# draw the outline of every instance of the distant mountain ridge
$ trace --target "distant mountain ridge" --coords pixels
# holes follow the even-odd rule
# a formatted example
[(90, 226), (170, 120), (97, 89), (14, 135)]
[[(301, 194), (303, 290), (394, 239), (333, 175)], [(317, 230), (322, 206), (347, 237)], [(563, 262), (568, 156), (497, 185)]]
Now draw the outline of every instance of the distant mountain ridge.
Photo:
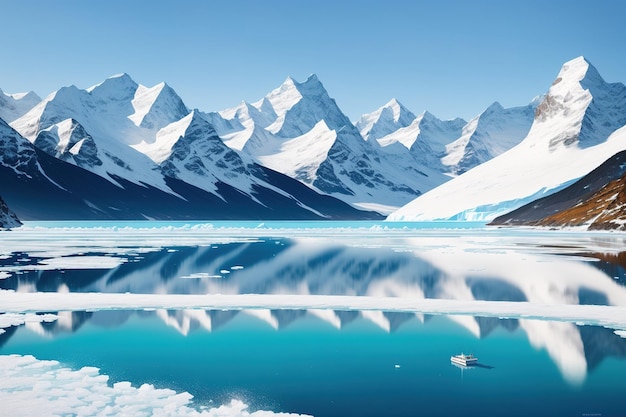
[(3, 92), (0, 88), (0, 118), (9, 123), (22, 116), (38, 103), (42, 100), (42, 99), (33, 92), (14, 94), (10, 94)]

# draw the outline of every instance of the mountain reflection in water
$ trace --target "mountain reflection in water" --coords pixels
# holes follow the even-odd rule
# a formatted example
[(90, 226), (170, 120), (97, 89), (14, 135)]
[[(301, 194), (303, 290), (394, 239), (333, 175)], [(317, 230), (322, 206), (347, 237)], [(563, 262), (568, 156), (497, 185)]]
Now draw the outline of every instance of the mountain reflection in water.
[[(419, 238), (404, 238), (399, 244), (359, 246), (318, 238), (300, 239), (270, 238), (248, 241), (198, 246), (167, 247), (144, 252), (113, 255), (95, 250), (83, 254), (89, 256), (117, 256), (126, 261), (111, 269), (56, 269), (42, 270), (28, 267), (43, 261), (24, 253), (15, 253), (1, 260), (3, 266), (11, 268), (10, 276), (0, 281), (0, 288), (18, 291), (55, 291), (155, 294), (294, 294), (339, 295), (498, 301), (524, 301), (541, 304), (594, 304), (626, 306), (626, 288), (624, 284), (624, 254), (610, 255), (582, 254), (601, 259), (594, 262), (572, 257), (580, 254), (575, 246), (564, 256), (547, 256), (540, 252), (514, 250), (504, 247), (497, 250), (468, 250), (462, 247), (424, 246)], [(607, 328), (578, 326), (572, 323), (534, 320), (508, 320), (457, 315), (449, 318), (469, 330), (476, 338), (485, 338), (498, 326), (509, 331), (522, 330), (534, 348), (546, 350), (567, 381), (576, 385), (607, 356), (626, 357), (626, 341)], [(159, 310), (154, 312), (61, 312), (56, 322), (38, 324), (39, 331), (48, 334), (74, 331), (87, 321), (104, 326), (122, 325), (132, 314), (154, 315), (184, 335), (196, 330), (213, 331), (225, 325), (238, 315), (240, 311)], [(426, 322), (428, 318), (420, 314), (393, 313), (378, 311), (356, 312), (321, 310), (300, 311), (270, 310), (246, 311), (280, 330), (308, 315), (314, 315), (341, 330), (360, 316), (388, 332), (396, 331), (405, 321), (417, 319)], [(0, 346), (15, 333), (11, 330), (0, 336)]]

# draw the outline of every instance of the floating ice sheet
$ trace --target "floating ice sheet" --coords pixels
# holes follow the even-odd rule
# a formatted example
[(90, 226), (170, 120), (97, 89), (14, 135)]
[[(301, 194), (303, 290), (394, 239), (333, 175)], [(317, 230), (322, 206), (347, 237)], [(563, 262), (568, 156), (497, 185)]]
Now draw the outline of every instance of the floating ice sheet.
[(227, 295), (134, 294), (84, 293), (19, 293), (4, 290), (0, 292), (0, 307), (3, 311), (13, 313), (31, 313), (41, 311), (86, 311), (109, 310), (158, 309), (181, 309), (230, 310), (259, 309), (313, 310), (409, 312), (414, 313), (452, 315), (464, 315), (507, 318), (521, 318), (562, 321), (587, 325), (598, 325), (618, 330), (626, 330), (626, 306), (578, 305), (565, 304), (559, 305), (522, 302), (465, 300), (359, 296), (300, 295), (279, 295), (257, 294)]
[(169, 389), (158, 389), (148, 383), (135, 388), (128, 382), (120, 382), (108, 385), (109, 376), (101, 374), (96, 367), (84, 367), (79, 370), (73, 370), (64, 366), (57, 361), (39, 360), (32, 356), (9, 355), (0, 357), (0, 414), (14, 417), (27, 416), (59, 415), (86, 416), (128, 416), (141, 417), (145, 416), (208, 417), (294, 417), (299, 414), (277, 413), (270, 411), (250, 411), (244, 402), (234, 399), (228, 404), (213, 408), (201, 407), (195, 408), (192, 402), (192, 395), (186, 392), (178, 393)]
[(222, 277), (221, 275), (209, 274), (211, 273), (198, 272), (200, 273), (195, 273), (179, 277), (185, 279), (201, 279), (205, 278), (214, 279), (221, 279)]
[(32, 323), (51, 322), (57, 320), (58, 316), (55, 314), (37, 314), (29, 313), (25, 314), (15, 313), (7, 313), (3, 314), (0, 314), (0, 334), (5, 332), (4, 328), (21, 325), (25, 323)]

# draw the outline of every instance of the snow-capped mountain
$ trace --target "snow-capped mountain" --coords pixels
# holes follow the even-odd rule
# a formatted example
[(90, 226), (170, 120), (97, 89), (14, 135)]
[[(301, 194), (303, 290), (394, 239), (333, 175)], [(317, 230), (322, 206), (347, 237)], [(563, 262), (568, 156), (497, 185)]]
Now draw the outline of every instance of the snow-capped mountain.
[[(539, 103), (532, 103), (527, 106), (504, 109), (497, 101), (468, 123), (462, 119), (440, 120), (427, 111), (407, 122), (408, 118), (404, 118), (405, 123), (394, 125), (388, 121), (392, 114), (398, 115), (403, 114), (398, 109), (393, 113), (390, 109), (394, 107), (392, 102), (374, 112), (363, 116), (357, 124), (365, 127), (360, 132), (365, 132), (370, 125), (375, 126), (370, 129), (377, 133), (371, 138), (376, 138), (383, 150), (398, 153), (396, 144), (402, 144), (410, 153), (420, 167), (427, 167), (453, 177), (487, 161), (518, 144), (527, 134), (533, 122), (534, 108)], [(365, 120), (370, 124), (363, 124)]]
[[(464, 120), (459, 118), (445, 121), (439, 119), (426, 110), (413, 120), (408, 126), (399, 129), (377, 139), (377, 141), (383, 150), (389, 151), (393, 145), (400, 144), (407, 149), (419, 167), (426, 167), (437, 172), (448, 174), (448, 168), (443, 165), (441, 159), (446, 156), (446, 146), (454, 141), (461, 135), (463, 127), (466, 123)], [(445, 176), (445, 180), (450, 179)], [(397, 153), (396, 149), (392, 152)]]
[(528, 134), (520, 144), (497, 157), (480, 165), (416, 199), (389, 216), (388, 220), (422, 220), (445, 219), (468, 220), (489, 220), (538, 198), (563, 188), (592, 170), (614, 154), (626, 148), (626, 91), (626, 87), (620, 83), (609, 84), (604, 81), (593, 66), (583, 58), (579, 57), (564, 64), (559, 74), (541, 103), (536, 109), (533, 124)]
[(235, 108), (207, 115), (226, 144), (233, 149), (240, 150), (265, 166), (294, 178), (322, 192), (341, 199), (358, 207), (374, 208), (386, 213), (446, 180), (442, 173), (419, 167), (412, 158), (401, 158), (396, 154), (383, 151), (376, 141), (365, 141), (358, 130), (342, 112), (315, 75), (300, 83), (289, 77), (284, 83), (261, 100), (252, 104), (244, 102)]
[(383, 106), (371, 113), (362, 115), (355, 125), (365, 140), (375, 140), (387, 135), (392, 132), (410, 125), (416, 118), (414, 114), (394, 98)]
[(0, 118), (9, 123), (20, 117), (26, 113), (41, 101), (41, 98), (33, 92), (12, 94), (5, 93), (0, 88)]
[[(157, 166), (145, 155), (129, 146), (152, 141), (153, 130), (141, 128), (141, 124), (146, 121), (153, 125), (153, 119), (163, 114), (163, 106), (156, 105), (161, 94), (145, 91), (126, 74), (121, 74), (110, 78), (99, 84), (85, 90), (81, 90), (74, 86), (64, 87), (48, 96), (25, 115), (11, 123), (12, 127), (37, 146), (52, 155), (82, 167), (120, 186), (119, 177), (138, 185), (149, 185), (170, 193), (174, 193), (167, 185)], [(180, 114), (167, 114), (162, 119), (162, 125), (172, 121)], [(177, 102), (174, 110), (179, 110)], [(151, 110), (156, 109), (156, 116)]]

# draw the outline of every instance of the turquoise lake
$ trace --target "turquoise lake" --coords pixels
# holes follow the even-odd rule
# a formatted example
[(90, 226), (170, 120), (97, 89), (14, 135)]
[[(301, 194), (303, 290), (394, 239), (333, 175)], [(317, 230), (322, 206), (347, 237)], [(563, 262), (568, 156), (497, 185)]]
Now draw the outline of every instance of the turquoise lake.
[[(55, 314), (54, 320), (5, 326), (0, 338), (0, 355), (33, 355), (38, 361), (55, 360), (72, 371), (92, 366), (109, 377), (108, 386), (126, 380), (137, 388), (143, 384), (193, 395), (190, 406), (205, 413), (236, 398), (246, 404), (249, 412), (296, 413), (318, 416), (563, 416), (621, 416), (626, 408), (626, 317), (615, 317), (618, 327), (595, 325), (592, 316), (585, 323), (562, 319), (499, 318), (497, 309), (501, 302), (514, 302), (529, 306), (599, 306), (621, 314), (626, 304), (625, 234), (486, 229), (481, 225), (389, 225), (382, 223), (211, 223), (115, 223), (40, 222), (27, 224), (24, 230), (12, 232), (0, 244), (0, 290), (21, 293), (73, 293), (97, 298), (98, 294), (148, 294), (155, 296), (213, 294), (246, 294), (378, 297), (418, 300), (455, 300), (462, 303), (488, 302), (484, 315), (406, 312), (319, 309), (283, 310), (265, 304), (244, 309), (180, 309), (94, 308), (87, 311), (51, 311), (40, 305), (36, 314)], [(473, 353), (480, 359), (477, 366), (461, 368), (450, 363), (451, 354)], [(0, 415), (12, 415), (10, 411), (0, 405)]]

